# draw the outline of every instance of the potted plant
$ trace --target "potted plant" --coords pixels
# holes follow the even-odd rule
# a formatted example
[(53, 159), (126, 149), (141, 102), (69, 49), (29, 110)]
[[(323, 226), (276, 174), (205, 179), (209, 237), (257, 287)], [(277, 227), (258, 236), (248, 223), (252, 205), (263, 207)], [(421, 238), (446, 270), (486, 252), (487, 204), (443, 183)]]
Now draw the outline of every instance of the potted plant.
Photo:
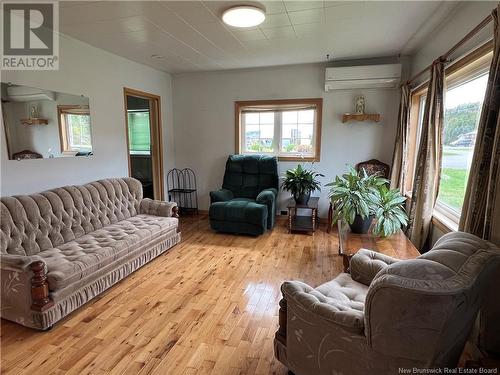
[(398, 189), (388, 189), (386, 185), (379, 186), (379, 199), (376, 211), (375, 212), (376, 222), (372, 229), (372, 234), (383, 236), (388, 236), (397, 232), (402, 226), (406, 226), (408, 222), (408, 217), (403, 206), (406, 198), (401, 195)]
[(319, 180), (318, 182), (318, 177), (324, 177), (324, 175), (317, 172), (312, 169), (306, 169), (299, 163), (296, 168), (287, 170), (284, 176), (284, 179), (281, 186), (285, 190), (290, 191), (295, 200), (297, 205), (307, 205), (312, 191), (321, 190)]
[(350, 165), (348, 173), (341, 176), (337, 176), (334, 182), (326, 185), (331, 187), (329, 196), (333, 207), (333, 221), (334, 223), (341, 219), (347, 222), (350, 226), (353, 233), (367, 233), (374, 218), (376, 222), (372, 232), (376, 235), (380, 235), (387, 236), (394, 233), (407, 223), (407, 217), (402, 205), (406, 199), (401, 195), (397, 189), (389, 190), (387, 187), (389, 181), (376, 175), (368, 175), (365, 170), (357, 171)]

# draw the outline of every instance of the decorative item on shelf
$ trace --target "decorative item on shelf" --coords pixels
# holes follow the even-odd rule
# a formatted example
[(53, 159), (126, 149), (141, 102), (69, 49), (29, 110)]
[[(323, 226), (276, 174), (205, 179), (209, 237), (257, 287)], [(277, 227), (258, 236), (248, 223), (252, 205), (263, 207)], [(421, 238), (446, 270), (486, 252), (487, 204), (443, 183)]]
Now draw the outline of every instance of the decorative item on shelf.
[(368, 233), (374, 219), (376, 224), (372, 227), (372, 234), (379, 236), (388, 236), (395, 233), (403, 226), (407, 225), (408, 218), (403, 206), (406, 199), (400, 194), (398, 189), (389, 190), (388, 185), (388, 180), (376, 174), (369, 175), (364, 169), (358, 171), (350, 165), (348, 173), (341, 176), (336, 176), (334, 181), (326, 185), (331, 187), (329, 195), (333, 210), (332, 225), (340, 219), (348, 223), (353, 233)]
[(26, 125), (48, 125), (48, 119), (38, 118), (30, 118), (28, 119), (21, 119), (21, 124)]
[(355, 113), (358, 114), (364, 114), (365, 108), (365, 97), (361, 95), (355, 98)]
[(176, 201), (181, 214), (192, 213), (198, 214), (197, 184), (196, 180), (196, 176), (193, 170), (189, 168), (180, 169), (174, 168), (167, 173), (167, 186), (169, 198), (169, 201)]
[(39, 114), (38, 107), (37, 105), (32, 105), (30, 111), (30, 117), (31, 119), (35, 119), (39, 118)]
[(311, 163), (311, 169), (306, 169), (299, 163), (296, 168), (290, 169), (286, 171), (281, 188), (290, 192), (298, 205), (307, 205), (310, 197), (311, 193), (317, 190), (321, 192), (320, 184), (317, 177), (324, 177), (324, 175), (313, 170)]
[(343, 114), (342, 118), (342, 122), (344, 123), (351, 120), (356, 121), (369, 121), (380, 122), (380, 114), (365, 114), (365, 105), (366, 101), (364, 96), (360, 95), (355, 97), (355, 113), (347, 113)]

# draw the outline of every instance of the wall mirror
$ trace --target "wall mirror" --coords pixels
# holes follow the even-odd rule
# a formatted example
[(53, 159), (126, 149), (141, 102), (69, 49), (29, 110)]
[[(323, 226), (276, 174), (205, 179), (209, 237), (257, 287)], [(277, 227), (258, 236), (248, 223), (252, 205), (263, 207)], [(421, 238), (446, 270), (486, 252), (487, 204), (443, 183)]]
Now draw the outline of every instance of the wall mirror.
[(7, 143), (7, 150), (10, 160), (16, 160), (63, 157), (81, 157), (93, 155), (92, 140), (91, 118), (88, 97), (1, 82), (1, 94), (2, 116)]

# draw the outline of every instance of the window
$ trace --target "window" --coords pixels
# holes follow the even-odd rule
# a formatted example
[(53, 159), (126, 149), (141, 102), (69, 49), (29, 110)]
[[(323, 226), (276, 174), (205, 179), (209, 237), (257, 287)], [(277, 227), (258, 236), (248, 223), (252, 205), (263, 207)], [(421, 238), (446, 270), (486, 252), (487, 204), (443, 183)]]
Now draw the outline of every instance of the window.
[[(488, 79), (488, 74), (492, 53), (487, 50), (479, 54), (475, 52), (457, 63), (446, 70), (446, 85), (443, 132), (443, 147), (439, 193), (435, 209), (435, 216), (441, 221), (446, 223), (451, 227), (455, 228), (458, 224), (463, 204), (475, 143), (477, 130)], [(410, 114), (410, 137), (408, 167), (407, 191), (411, 191), (413, 173), (415, 166), (415, 156), (418, 150), (426, 95), (426, 89), (417, 90), (412, 95)]]
[(439, 192), (437, 203), (444, 209), (451, 209), (458, 217), (462, 209), (467, 181), (473, 154), (477, 130), (488, 79), (488, 72), (477, 76), (470, 76), (469, 81), (455, 85), (450, 84), (447, 89), (445, 99), (445, 108), (443, 134), (443, 148)]
[(304, 99), (300, 100), (282, 100), (264, 101), (236, 102), (236, 152), (244, 154), (261, 153), (275, 155), (281, 160), (298, 160), (319, 161), (320, 153), (321, 129), (322, 99)]
[(59, 128), (62, 153), (87, 152), (92, 151), (91, 134), (90, 114), (88, 106), (61, 106), (56, 107), (58, 108)]
[(149, 110), (127, 110), (128, 122), (128, 134), (130, 155), (151, 155), (151, 146), (150, 123), (150, 119)]

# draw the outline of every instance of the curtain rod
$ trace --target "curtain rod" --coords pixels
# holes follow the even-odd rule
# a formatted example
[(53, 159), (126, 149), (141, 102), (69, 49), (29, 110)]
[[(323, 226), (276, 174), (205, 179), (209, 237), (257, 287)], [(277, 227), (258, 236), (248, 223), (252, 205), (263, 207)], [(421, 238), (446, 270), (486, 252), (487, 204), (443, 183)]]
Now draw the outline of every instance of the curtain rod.
[[(467, 34), (458, 42), (445, 53), (440, 56), (435, 60), (445, 60), (458, 49), (489, 24), (493, 19), (492, 15), (490, 14), (473, 29)], [(405, 83), (410, 84), (418, 78), (430, 70), (433, 64), (431, 64), (425, 68), (421, 71), (416, 74)]]

